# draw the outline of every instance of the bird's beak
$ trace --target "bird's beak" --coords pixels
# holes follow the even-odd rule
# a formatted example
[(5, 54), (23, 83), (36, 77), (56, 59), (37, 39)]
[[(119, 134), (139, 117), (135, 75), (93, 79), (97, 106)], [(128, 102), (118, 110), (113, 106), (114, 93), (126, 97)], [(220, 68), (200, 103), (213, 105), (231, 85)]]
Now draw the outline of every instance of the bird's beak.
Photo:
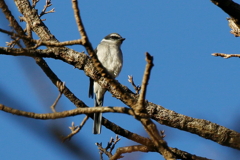
[(125, 39), (126, 38), (121, 38), (121, 42), (123, 42)]

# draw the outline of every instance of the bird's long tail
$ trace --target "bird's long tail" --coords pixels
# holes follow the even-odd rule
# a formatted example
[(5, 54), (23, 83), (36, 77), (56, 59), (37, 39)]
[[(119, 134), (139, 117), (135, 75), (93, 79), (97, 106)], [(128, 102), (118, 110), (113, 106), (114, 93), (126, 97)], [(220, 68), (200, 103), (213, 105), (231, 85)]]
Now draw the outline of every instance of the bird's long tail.
[[(102, 113), (94, 113), (94, 123), (93, 130), (93, 134), (100, 134), (101, 132), (102, 117)], [(94, 101), (95, 107), (101, 107), (103, 104), (103, 98), (100, 100), (98, 102), (95, 95), (95, 103)]]

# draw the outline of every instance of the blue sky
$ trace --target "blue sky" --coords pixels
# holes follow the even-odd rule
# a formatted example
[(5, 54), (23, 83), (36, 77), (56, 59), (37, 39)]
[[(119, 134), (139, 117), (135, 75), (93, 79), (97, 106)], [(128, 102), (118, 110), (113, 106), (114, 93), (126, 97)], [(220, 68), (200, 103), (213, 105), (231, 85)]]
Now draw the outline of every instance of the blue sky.
[[(240, 110), (240, 93), (239, 58), (224, 59), (210, 55), (215, 52), (239, 54), (239, 39), (230, 34), (226, 18), (229, 16), (209, 1), (152, 1), (98, 1), (94, 0), (90, 2), (79, 1), (80, 12), (87, 32), (93, 46), (96, 47), (103, 37), (112, 32), (116, 32), (126, 39), (122, 46), (124, 57), (124, 64), (123, 69), (118, 79), (122, 84), (132, 88), (127, 79), (127, 75), (133, 75), (136, 84), (140, 85), (145, 65), (145, 52), (149, 52), (154, 58), (154, 65), (147, 91), (147, 99), (166, 108), (191, 117), (205, 119), (239, 132), (238, 126)], [(85, 116), (79, 116), (55, 120), (38, 120), (21, 117), (6, 113), (0, 112), (1, 121), (0, 142), (2, 148), (0, 152), (1, 159), (52, 159), (79, 159), (80, 155), (89, 154), (92, 159), (98, 159), (98, 151), (94, 143), (101, 141), (105, 147), (110, 137), (115, 137), (115, 134), (103, 127), (101, 135), (92, 135), (92, 119), (88, 121), (80, 133), (73, 137), (71, 142), (62, 143), (58, 140), (59, 134), (55, 131), (60, 129), (66, 135), (70, 132), (68, 128), (73, 120), (78, 125)], [(0, 103), (13, 108), (39, 113), (51, 113), (50, 107), (58, 95), (58, 91), (31, 58), (0, 55)], [(228, 159), (238, 159), (239, 151), (218, 144), (189, 133), (158, 124), (158, 130), (165, 130), (166, 137), (165, 139), (170, 147), (175, 147), (193, 154), (213, 159), (223, 160)], [(42, 16), (46, 19), (45, 23), (59, 41), (64, 41), (78, 39), (79, 37), (70, 1), (60, 1), (52, 0), (53, 4), (50, 8), (55, 8), (56, 12)], [(89, 106), (93, 106), (93, 100), (88, 98), (88, 79), (83, 72), (59, 60), (45, 59), (52, 69), (77, 97), (84, 101)], [(103, 115), (115, 123), (131, 131), (147, 137), (140, 123), (131, 117), (123, 114), (107, 113)], [(126, 154), (124, 159), (138, 159), (142, 160), (159, 158), (164, 159), (157, 153), (138, 153)], [(57, 107), (58, 112), (76, 108), (63, 95)], [(104, 105), (109, 106), (127, 106), (106, 93)], [(122, 137), (116, 148), (136, 144)], [(0, 27), (10, 30), (4, 16), (0, 13), (1, 22)], [(0, 46), (5, 46), (5, 42), (10, 38), (0, 32)], [(7, 2), (16, 17), (21, 16), (12, 2)], [(69, 46), (79, 52), (84, 51), (83, 46)], [(45, 1), (38, 2), (37, 8), (41, 11)]]

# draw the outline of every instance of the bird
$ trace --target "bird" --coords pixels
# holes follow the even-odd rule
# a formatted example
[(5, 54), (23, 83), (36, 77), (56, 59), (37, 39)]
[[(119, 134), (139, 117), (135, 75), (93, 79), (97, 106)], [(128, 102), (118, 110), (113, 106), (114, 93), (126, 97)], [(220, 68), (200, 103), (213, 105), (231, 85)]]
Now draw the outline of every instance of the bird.
[[(121, 45), (125, 38), (123, 38), (117, 33), (111, 33), (103, 38), (100, 43), (95, 50), (96, 56), (97, 54), (98, 59), (109, 74), (114, 78), (118, 76), (121, 71), (123, 64), (123, 57), (121, 49)], [(93, 92), (95, 96), (94, 103), (94, 107), (99, 107), (103, 106), (104, 96), (106, 89), (101, 87), (98, 83), (93, 81), (94, 80), (90, 78), (89, 93), (89, 97), (93, 99)], [(99, 134), (101, 133), (102, 113), (94, 113), (94, 115), (93, 134)]]

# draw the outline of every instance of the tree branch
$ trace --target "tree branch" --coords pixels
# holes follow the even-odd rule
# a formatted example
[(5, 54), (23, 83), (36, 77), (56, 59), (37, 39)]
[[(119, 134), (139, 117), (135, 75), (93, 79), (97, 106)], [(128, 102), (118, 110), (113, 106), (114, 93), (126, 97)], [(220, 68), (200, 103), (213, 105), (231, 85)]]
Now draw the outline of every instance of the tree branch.
[(53, 119), (66, 118), (64, 117), (76, 116), (81, 114), (85, 114), (102, 113), (110, 112), (117, 113), (123, 113), (131, 115), (133, 115), (133, 111), (131, 109), (123, 107), (96, 107), (82, 108), (78, 108), (71, 110), (60, 112), (49, 113), (39, 114), (36, 113), (23, 111), (11, 108), (6, 106), (2, 104), (0, 104), (0, 110), (4, 111), (5, 112), (12, 113), (12, 114), (26, 117), (31, 118), (44, 120)]
[(133, 145), (135, 146), (120, 147), (116, 150), (116, 153), (109, 159), (111, 160), (115, 160), (120, 158), (123, 157), (122, 154), (136, 152), (140, 152), (138, 151), (143, 152), (156, 152), (152, 149), (154, 148), (150, 148), (146, 146), (140, 145)]
[(233, 57), (237, 57), (240, 58), (240, 54), (232, 54), (218, 53), (214, 53), (211, 55), (215, 56), (219, 56), (222, 57), (226, 59)]
[(220, 8), (235, 20), (235, 21), (238, 26), (239, 29), (240, 27), (240, 5), (231, 0), (211, 0), (212, 4), (213, 3)]
[(69, 127), (71, 131), (71, 132), (68, 136), (64, 137), (62, 137), (62, 141), (65, 142), (66, 140), (70, 140), (73, 136), (79, 132), (89, 118), (88, 114), (86, 117), (85, 115), (85, 117), (79, 126), (75, 126), (73, 121), (71, 127)]
[(144, 75), (142, 81), (141, 91), (137, 102), (136, 107), (133, 108), (137, 118), (141, 122), (154, 144), (158, 152), (163, 155), (163, 157), (167, 160), (175, 160), (176, 158), (176, 156), (172, 153), (167, 144), (166, 141), (164, 141), (162, 137), (159, 133), (156, 126), (149, 117), (143, 117), (139, 116), (139, 115), (147, 113), (145, 106), (145, 99), (148, 81), (149, 81), (150, 77), (151, 70), (153, 66), (153, 57), (148, 53), (146, 53), (146, 61), (147, 63), (145, 68)]
[(151, 118), (155, 120), (161, 124), (165, 125), (195, 134), (202, 137), (213, 141), (225, 146), (231, 147), (240, 150), (240, 135), (237, 131), (231, 130), (225, 127), (209, 121), (203, 119), (199, 119), (186, 116), (167, 109), (166, 109), (159, 105), (154, 104), (150, 102), (147, 102), (146, 106), (149, 114)]

